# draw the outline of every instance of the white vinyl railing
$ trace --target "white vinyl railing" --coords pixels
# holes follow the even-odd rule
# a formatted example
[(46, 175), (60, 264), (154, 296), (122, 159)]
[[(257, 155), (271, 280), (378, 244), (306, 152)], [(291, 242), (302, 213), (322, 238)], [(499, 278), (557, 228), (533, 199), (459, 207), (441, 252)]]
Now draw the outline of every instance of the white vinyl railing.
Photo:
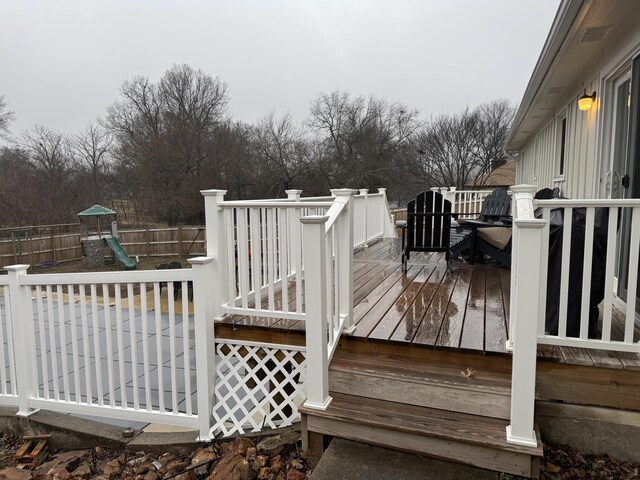
[[(197, 340), (206, 335), (205, 314), (198, 319), (189, 310), (189, 299), (193, 294), (195, 310), (202, 310), (203, 288), (212, 281), (207, 267), (211, 259), (192, 259), (194, 269), (145, 271), (28, 275), (26, 264), (6, 267), (9, 273), (2, 281), (4, 293), (0, 306), (3, 316), (3, 359), (9, 359), (10, 382), (3, 381), (2, 402), (19, 406), (18, 415), (27, 416), (38, 409), (160, 423), (201, 429), (201, 433), (208, 436), (210, 425), (209, 414), (198, 415), (195, 399), (204, 413), (211, 403), (199, 390), (206, 394), (210, 376), (196, 380), (196, 357), (202, 361), (211, 357), (205, 350), (215, 348)], [(206, 373), (211, 367), (201, 362), (198, 368)], [(160, 293), (166, 288), (166, 300)]]
[(452, 209), (453, 213), (457, 213), (460, 218), (469, 218), (478, 216), (481, 211), (483, 201), (488, 195), (492, 193), (492, 190), (458, 190), (454, 187), (450, 187), (447, 192), (442, 194), (452, 202)]
[[(312, 408), (326, 408), (331, 399), (328, 395), (328, 365), (342, 333), (353, 329), (353, 270), (354, 226), (362, 219), (355, 214), (356, 204), (366, 221), (362, 233), (365, 244), (393, 229), (384, 192), (355, 197), (355, 189), (332, 190), (332, 196), (301, 200), (299, 191), (289, 191), (289, 199), (225, 203), (223, 190), (205, 191), (207, 257), (190, 259), (191, 269), (61, 274), (27, 274), (28, 265), (12, 265), (0, 279), (0, 404), (18, 406), (18, 415), (27, 416), (39, 409), (198, 428), (200, 440), (209, 440), (218, 432), (229, 434), (262, 424), (285, 426), (298, 419), (297, 406), (307, 384), (307, 404)], [(214, 320), (229, 312), (306, 322), (306, 348), (283, 345), (260, 345), (215, 339)], [(278, 357), (280, 372), (247, 374), (264, 355)], [(238, 390), (237, 382), (259, 380), (260, 388), (239, 399), (236, 391), (250, 391), (247, 385)], [(298, 372), (280, 380), (282, 372)], [(284, 400), (280, 390), (292, 391)]]
[[(536, 187), (522, 185), (513, 187), (514, 213), (512, 249), (510, 332), (510, 346), (513, 351), (511, 423), (507, 430), (507, 440), (512, 443), (536, 445), (536, 438), (533, 429), (537, 345), (542, 344), (640, 353), (640, 339), (635, 331), (638, 269), (640, 246), (640, 200), (532, 200)], [(626, 307), (621, 317), (614, 319), (614, 303), (616, 290), (621, 291), (621, 279), (625, 279)]]

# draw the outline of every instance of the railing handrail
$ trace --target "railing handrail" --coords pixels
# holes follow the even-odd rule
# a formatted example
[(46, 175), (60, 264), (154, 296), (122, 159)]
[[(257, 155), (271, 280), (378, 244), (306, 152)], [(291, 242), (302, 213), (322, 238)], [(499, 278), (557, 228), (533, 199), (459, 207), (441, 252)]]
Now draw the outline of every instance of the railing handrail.
[(223, 208), (252, 208), (250, 207), (259, 208), (316, 208), (320, 207), (327, 208), (333, 204), (333, 201), (322, 202), (304, 201), (297, 202), (288, 200), (251, 201), (246, 201), (228, 201), (220, 202), (219, 206)]
[(347, 202), (343, 197), (337, 197), (325, 215), (329, 218), (325, 224), (325, 232), (329, 232), (333, 227), (337, 219), (343, 211)]
[(534, 206), (555, 208), (570, 207), (575, 207), (579, 208), (584, 207), (631, 207), (640, 206), (640, 199), (561, 199), (539, 200), (534, 199), (533, 202)]
[(170, 269), (112, 272), (82, 272), (66, 273), (32, 274), (26, 275), (21, 277), (21, 285), (29, 286), (44, 285), (66, 285), (70, 284), (77, 285), (100, 284), (129, 283), (148, 283), (174, 281), (188, 281), (192, 280), (194, 275), (191, 268), (185, 268), (181, 269)]

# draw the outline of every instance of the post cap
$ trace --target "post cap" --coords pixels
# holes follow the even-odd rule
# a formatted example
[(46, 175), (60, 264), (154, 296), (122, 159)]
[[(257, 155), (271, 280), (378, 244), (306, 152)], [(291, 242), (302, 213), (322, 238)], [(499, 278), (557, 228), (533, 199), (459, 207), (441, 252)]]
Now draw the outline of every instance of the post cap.
[(25, 271), (31, 266), (28, 264), (14, 264), (16, 265), (5, 266), (4, 269), (8, 271)]
[(204, 196), (224, 196), (227, 192), (227, 190), (211, 189), (207, 189), (209, 190), (201, 190), (200, 193)]
[(532, 194), (536, 192), (537, 187), (534, 185), (520, 184), (522, 185), (515, 185), (510, 187), (510, 190), (514, 193), (532, 193)]

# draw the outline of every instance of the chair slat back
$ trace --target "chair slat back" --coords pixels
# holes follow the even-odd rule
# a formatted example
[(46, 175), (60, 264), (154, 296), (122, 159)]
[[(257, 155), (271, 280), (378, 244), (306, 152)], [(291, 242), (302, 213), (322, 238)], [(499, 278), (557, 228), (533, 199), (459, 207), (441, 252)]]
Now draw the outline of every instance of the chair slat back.
[(488, 195), (484, 200), (481, 208), (480, 219), (485, 221), (490, 219), (508, 215), (509, 213), (511, 199), (507, 192), (507, 190), (503, 188), (498, 188)]
[(407, 208), (407, 245), (410, 249), (417, 248), (426, 250), (432, 248), (436, 251), (447, 249), (449, 245), (452, 206), (450, 201), (446, 200), (440, 193), (433, 191), (419, 193), (416, 198), (408, 203)]

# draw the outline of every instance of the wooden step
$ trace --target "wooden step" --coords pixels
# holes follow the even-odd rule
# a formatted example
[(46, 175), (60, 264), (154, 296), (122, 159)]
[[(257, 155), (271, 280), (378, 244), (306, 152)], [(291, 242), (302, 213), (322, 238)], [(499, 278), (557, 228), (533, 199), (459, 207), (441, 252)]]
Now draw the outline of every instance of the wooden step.
[(412, 452), (432, 456), (479, 467), (528, 477), (537, 475), (537, 466), (542, 455), (541, 443), (535, 448), (509, 444), (506, 441), (506, 428), (508, 421), (393, 402), (377, 399), (335, 393), (327, 411), (319, 411), (302, 407), (304, 435), (314, 432)]
[(355, 395), (414, 405), (503, 419), (508, 419), (510, 415), (511, 374), (476, 367), (472, 364), (463, 367), (410, 361), (384, 356), (367, 355), (338, 352), (329, 367), (330, 392)]

